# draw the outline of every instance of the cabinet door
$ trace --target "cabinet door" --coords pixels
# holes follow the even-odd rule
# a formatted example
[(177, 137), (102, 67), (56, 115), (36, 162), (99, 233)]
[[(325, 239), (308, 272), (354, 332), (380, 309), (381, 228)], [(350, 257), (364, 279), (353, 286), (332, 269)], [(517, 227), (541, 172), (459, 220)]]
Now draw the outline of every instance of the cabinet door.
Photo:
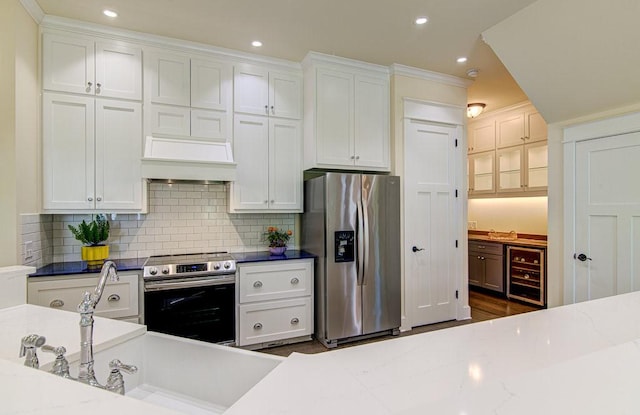
[(141, 100), (142, 96), (142, 52), (140, 48), (130, 47), (122, 45), (102, 42), (96, 43), (96, 57), (95, 94), (106, 97), (135, 100)]
[(191, 109), (190, 115), (191, 119), (190, 125), (191, 123), (190, 135), (194, 137), (215, 139), (217, 141), (230, 141), (231, 135), (229, 127), (231, 112), (196, 109)]
[(269, 118), (259, 116), (241, 115), (236, 114), (234, 118), (234, 152), (237, 165), (236, 181), (231, 184), (232, 192), (232, 209), (239, 210), (264, 210), (268, 208), (269, 194)]
[(476, 121), (469, 124), (468, 133), (468, 153), (475, 153), (493, 150), (495, 147), (495, 134), (496, 136), (495, 120), (488, 120), (484, 121)]
[(483, 258), (485, 275), (484, 278), (483, 287), (495, 291), (504, 292), (504, 275), (503, 256), (491, 255), (484, 255)]
[(527, 129), (526, 142), (534, 142), (547, 140), (548, 134), (547, 125), (541, 115), (537, 112), (527, 112), (525, 115), (527, 123)]
[(299, 121), (276, 119), (270, 119), (269, 124), (269, 209), (296, 211), (302, 211), (302, 170), (301, 161), (302, 157), (301, 144), (301, 130)]
[(251, 65), (241, 64), (234, 67), (234, 111), (238, 112), (265, 116), (269, 114), (268, 108), (269, 106), (269, 84), (268, 71), (264, 68)]
[(489, 152), (471, 155), (468, 157), (469, 173), (469, 194), (478, 194), (495, 193), (495, 152)]
[(154, 103), (184, 106), (190, 106), (190, 61), (188, 57), (182, 55), (163, 53), (149, 53), (145, 61), (145, 76), (147, 80), (145, 84), (149, 94), (149, 100)]
[(359, 167), (379, 169), (386, 169), (390, 168), (389, 151), (389, 84), (387, 80), (361, 76), (355, 76), (354, 131), (354, 145), (355, 165)]
[(68, 37), (45, 33), (43, 37), (43, 60), (42, 64), (44, 89), (82, 94), (94, 95), (95, 79), (94, 41), (73, 37)]
[(141, 177), (142, 137), (142, 124), (141, 105), (137, 103), (97, 99), (96, 104), (96, 134), (96, 163), (95, 192), (96, 208), (111, 210), (126, 209), (133, 210), (142, 208), (142, 181)]
[(520, 112), (514, 114), (510, 114), (497, 119), (497, 128), (496, 147), (499, 148), (507, 147), (515, 145), (523, 144), (525, 139), (525, 118), (524, 113)]
[(546, 142), (540, 142), (524, 146), (526, 167), (525, 172), (525, 178), (524, 182), (526, 186), (525, 189), (528, 191), (543, 191), (547, 189), (548, 183), (548, 146)]
[(523, 172), (524, 161), (523, 158), (523, 145), (497, 151), (497, 179), (498, 181), (497, 192), (520, 192), (524, 191)]
[(191, 113), (189, 108), (185, 107), (170, 106), (166, 105), (150, 104), (147, 108), (146, 112), (147, 124), (152, 135), (185, 136), (190, 136)]
[(482, 286), (484, 279), (484, 264), (479, 254), (471, 252), (469, 252), (468, 257), (469, 267), (468, 280), (469, 284), (476, 286)]
[(353, 166), (355, 157), (354, 152), (354, 138), (353, 117), (354, 107), (353, 103), (354, 89), (354, 78), (351, 74), (320, 68), (317, 69), (316, 88), (316, 154), (317, 163), (324, 165)]
[(271, 116), (295, 119), (301, 119), (302, 97), (302, 92), (301, 77), (296, 75), (276, 72), (269, 72), (269, 115)]
[(232, 68), (229, 64), (212, 60), (200, 59), (191, 59), (191, 107), (209, 109), (228, 112), (231, 112)]
[(78, 209), (94, 209), (94, 158), (95, 152), (94, 129), (94, 98), (87, 97), (45, 93), (43, 99), (43, 209), (73, 210)]

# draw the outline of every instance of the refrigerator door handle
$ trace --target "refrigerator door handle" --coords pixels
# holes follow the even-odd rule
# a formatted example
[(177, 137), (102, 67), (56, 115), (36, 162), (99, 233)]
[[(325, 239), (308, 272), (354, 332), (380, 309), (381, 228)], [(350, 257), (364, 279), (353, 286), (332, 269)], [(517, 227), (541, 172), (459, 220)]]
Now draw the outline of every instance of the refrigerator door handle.
[(363, 259), (364, 255), (364, 244), (365, 242), (363, 234), (364, 230), (364, 220), (362, 200), (359, 197), (356, 201), (357, 211), (357, 254), (357, 260), (356, 264), (357, 272), (357, 285), (360, 286), (363, 284), (364, 274), (364, 263)]
[(369, 256), (369, 222), (368, 211), (366, 207), (365, 200), (366, 202), (364, 189), (363, 188), (362, 196), (362, 200), (360, 201), (361, 207), (363, 214), (362, 213), (363, 221), (362, 219), (363, 227), (363, 238), (360, 245), (362, 246), (363, 255), (362, 256), (362, 272), (361, 270), (362, 276), (361, 285), (366, 285), (367, 282), (365, 278), (366, 274), (366, 265), (368, 264)]

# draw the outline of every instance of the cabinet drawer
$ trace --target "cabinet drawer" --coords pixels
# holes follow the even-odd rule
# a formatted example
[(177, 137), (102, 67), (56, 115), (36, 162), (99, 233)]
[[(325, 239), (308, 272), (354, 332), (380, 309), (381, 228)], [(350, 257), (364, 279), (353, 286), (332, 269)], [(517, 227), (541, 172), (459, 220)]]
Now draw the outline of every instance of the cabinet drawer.
[(312, 277), (312, 262), (310, 261), (292, 263), (290, 262), (279, 261), (276, 265), (241, 265), (239, 268), (239, 300), (240, 304), (269, 300), (281, 299), (305, 296), (311, 295)]
[[(28, 281), (28, 303), (48, 307), (69, 311), (76, 312), (78, 304), (82, 301), (84, 292), (93, 293), (98, 281), (98, 277), (83, 277), (85, 278), (51, 279), (44, 281)], [(119, 274), (119, 282), (107, 281), (100, 301), (95, 311), (95, 315), (109, 318), (136, 317), (138, 313), (138, 274)]]
[(497, 255), (503, 255), (503, 245), (498, 243), (489, 243), (481, 241), (471, 241), (471, 239), (468, 243), (468, 248), (469, 252), (485, 253)]
[(308, 335), (312, 333), (313, 329), (311, 309), (311, 297), (287, 300), (273, 301), (263, 303), (239, 305), (239, 327), (238, 344), (242, 346)]

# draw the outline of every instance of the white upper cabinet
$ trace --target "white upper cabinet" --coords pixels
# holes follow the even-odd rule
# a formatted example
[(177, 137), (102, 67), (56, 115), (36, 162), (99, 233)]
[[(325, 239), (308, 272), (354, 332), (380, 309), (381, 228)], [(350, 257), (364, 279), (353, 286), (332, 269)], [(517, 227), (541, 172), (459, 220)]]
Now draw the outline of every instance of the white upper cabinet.
[(44, 93), (43, 101), (43, 208), (49, 211), (88, 211), (96, 209), (111, 211), (139, 211), (143, 209), (143, 186), (140, 170), (142, 116), (140, 103), (124, 101), (97, 99), (85, 96), (50, 93)]
[(68, 36), (51, 33), (44, 33), (43, 38), (43, 86), (45, 90), (66, 92), (122, 99), (141, 100), (142, 96), (142, 49), (120, 42), (95, 41), (89, 38)]
[(241, 113), (295, 119), (301, 119), (302, 95), (302, 79), (298, 73), (287, 73), (279, 71), (271, 71), (266, 68), (254, 65), (239, 64), (234, 67), (234, 112)]
[(144, 135), (196, 137), (224, 141), (231, 141), (231, 127), (232, 67), (230, 63), (204, 57), (191, 57), (186, 54), (165, 51), (151, 50), (145, 56), (145, 102), (149, 104), (145, 110), (146, 125)]
[(468, 153), (470, 154), (493, 150), (495, 149), (496, 125), (495, 119), (490, 119), (488, 120), (480, 120), (477, 122), (469, 123), (468, 128)]
[(331, 168), (353, 170), (367, 170), (386, 171), (390, 170), (389, 109), (389, 75), (387, 69), (373, 65), (314, 53), (310, 53), (304, 60), (305, 82), (305, 125), (304, 168)]
[(300, 121), (244, 114), (236, 114), (234, 118), (234, 150), (235, 160), (238, 166), (236, 179), (230, 186), (230, 204), (229, 208), (231, 212), (302, 212), (301, 134)]
[(522, 109), (524, 110), (514, 111), (497, 117), (497, 128), (496, 147), (501, 148), (524, 144), (531, 142), (547, 140), (547, 127), (545, 122), (541, 115), (536, 111), (532, 109)]

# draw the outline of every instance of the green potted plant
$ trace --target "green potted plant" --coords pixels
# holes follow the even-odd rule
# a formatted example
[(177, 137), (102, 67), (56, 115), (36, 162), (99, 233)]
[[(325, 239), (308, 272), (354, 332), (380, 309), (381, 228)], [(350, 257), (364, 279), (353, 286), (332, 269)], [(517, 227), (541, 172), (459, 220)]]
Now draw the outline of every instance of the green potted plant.
[(89, 268), (99, 267), (103, 264), (105, 259), (109, 257), (109, 246), (102, 243), (109, 238), (110, 225), (105, 216), (99, 213), (91, 222), (87, 223), (83, 220), (77, 228), (72, 225), (67, 225), (76, 240), (80, 241), (84, 246), (81, 247), (81, 254), (82, 260), (87, 262)]
[(283, 231), (285, 230), (280, 230), (276, 227), (268, 227), (266, 232), (264, 234), (264, 239), (269, 242), (269, 250), (271, 254), (276, 255), (282, 255), (285, 251), (289, 240), (292, 234), (291, 230)]

